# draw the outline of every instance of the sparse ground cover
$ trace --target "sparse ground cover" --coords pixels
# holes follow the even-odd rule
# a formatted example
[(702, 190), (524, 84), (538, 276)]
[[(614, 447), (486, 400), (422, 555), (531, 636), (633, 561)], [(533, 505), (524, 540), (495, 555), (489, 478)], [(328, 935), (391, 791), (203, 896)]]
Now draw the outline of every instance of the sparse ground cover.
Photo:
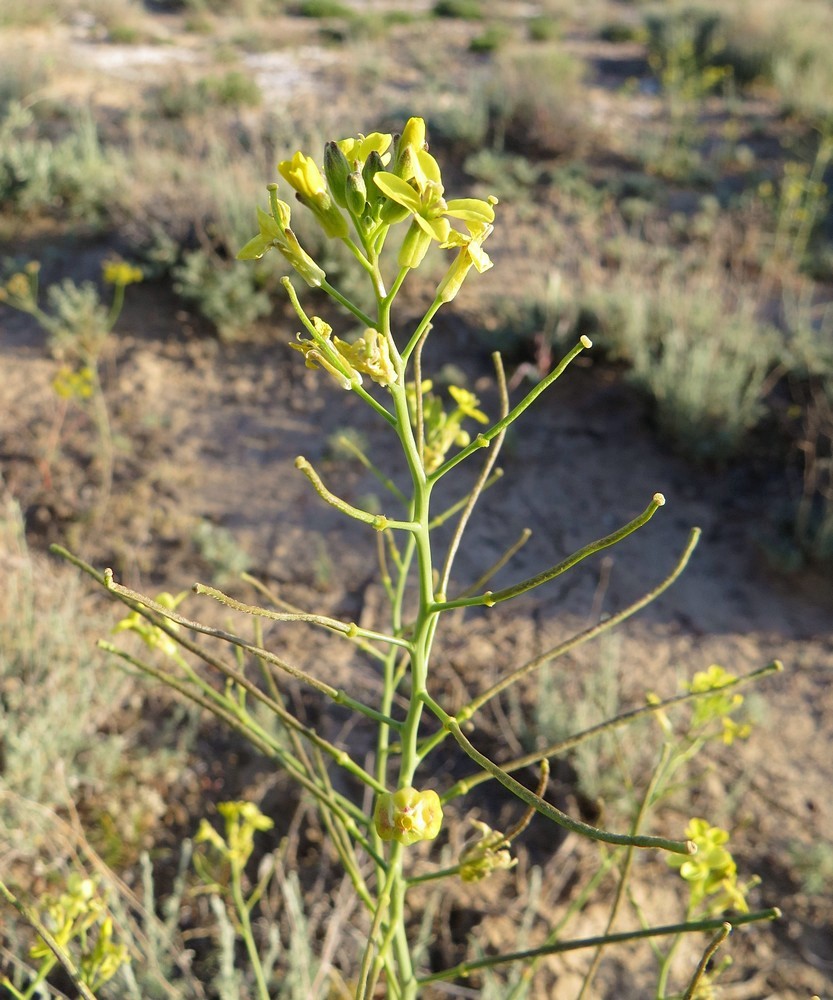
[[(621, 636), (499, 706), (480, 734), (507, 757), (565, 732), (562, 704), (579, 705), (587, 720), (676, 691), (680, 680), (716, 661), (741, 674), (780, 656), (788, 670), (752, 697), (754, 737), (719, 757), (688, 794), (697, 807), (728, 828), (742, 869), (762, 875), (761, 902), (786, 912), (777, 926), (735, 937), (724, 996), (804, 998), (833, 991), (829, 881), (833, 641), (830, 623), (833, 534), (833, 341), (829, 278), (833, 257), (828, 192), (833, 144), (828, 5), (809, 3), (799, 20), (788, 3), (699, 5), (596, 4), (194, 3), (5, 4), (0, 14), (0, 244), (5, 281), (38, 259), (41, 296), (64, 280), (99, 283), (102, 263), (117, 254), (141, 266), (146, 280), (127, 289), (125, 309), (95, 362), (112, 438), (104, 441), (83, 381), (55, 380), (66, 364), (29, 315), (2, 308), (2, 327), (2, 728), (3, 876), (37, 895), (78, 867), (124, 881), (112, 887), (119, 917), (149, 949), (148, 978), (131, 995), (242, 996), (208, 901), (178, 879), (178, 843), (218, 801), (248, 796), (282, 817), (278, 877), (262, 918), (281, 932), (274, 946), (289, 996), (305, 996), (355, 950), (348, 907), (304, 801), (246, 747), (104, 662), (92, 644), (113, 622), (43, 550), (57, 540), (137, 586), (181, 591), (197, 576), (227, 586), (247, 569), (297, 604), (324, 603), (331, 614), (372, 621), (378, 601), (364, 556), (340, 542), (330, 513), (316, 511), (311, 553), (306, 486), (287, 471), (298, 452), (340, 469), (357, 499), (378, 486), (337, 448), (343, 426), (312, 372), (299, 372), (285, 357), (296, 324), (275, 305), (279, 274), (269, 262), (236, 262), (277, 159), (296, 149), (424, 114), (432, 144), (472, 196), (499, 195), (501, 221), (489, 245), (496, 280), (463, 290), (435, 350), (490, 399), (488, 350), (504, 350), (516, 390), (541, 376), (581, 332), (597, 344), (587, 367), (548, 404), (541, 424), (507, 442), (515, 500), (495, 489), (470, 556), (472, 579), (499, 554), (506, 524), (535, 531), (519, 565), (532, 573), (583, 540), (588, 521), (608, 530), (654, 488), (669, 495), (669, 512), (645, 543), (504, 618), (475, 616), (446, 637), (438, 680), (452, 693), (634, 598), (662, 575), (691, 523), (704, 527), (704, 545), (683, 581)], [(553, 856), (532, 829), (519, 843), (519, 876), (439, 901), (433, 959), (440, 968), (456, 961), (470, 933), (483, 951), (533, 941), (591, 868), (597, 855), (569, 837)], [(627, 817), (631, 794), (615, 763), (639, 753), (637, 740), (564, 759), (556, 791), (589, 819)], [(602, 962), (595, 984), (599, 997), (652, 996), (646, 948)], [(577, 995), (584, 958), (543, 967), (530, 996)], [(87, 329), (94, 303), (67, 292), (51, 304), (70, 329)], [(25, 951), (25, 928), (3, 921), (4, 974)], [(604, 926), (613, 884), (580, 921), (584, 935)], [(361, 686), (350, 659), (327, 650), (328, 670)], [(325, 649), (301, 633), (288, 639), (310, 665)], [(485, 980), (460, 995), (506, 996), (506, 980)], [(349, 262), (319, 243), (330, 275), (349, 274)], [(657, 874), (647, 861), (634, 886), (644, 904)], [(484, 815), (504, 818), (507, 801), (483, 798)], [(322, 715), (333, 734), (343, 720)]]

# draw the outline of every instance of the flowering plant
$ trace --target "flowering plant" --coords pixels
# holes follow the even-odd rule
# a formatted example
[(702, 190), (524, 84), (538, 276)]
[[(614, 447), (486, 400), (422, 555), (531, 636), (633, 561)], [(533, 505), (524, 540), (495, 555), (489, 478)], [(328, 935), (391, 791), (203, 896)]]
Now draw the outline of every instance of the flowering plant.
[[(360, 328), (358, 334), (338, 336), (327, 321), (309, 313), (288, 277), (282, 281), (302, 329), (290, 346), (343, 389), (360, 396), (389, 435), (409, 485), (403, 489), (356, 444), (352, 446), (385, 487), (395, 511), (360, 508), (334, 493), (304, 455), (294, 463), (322, 501), (379, 533), (380, 575), (389, 604), (384, 631), (287, 606), (258, 581), (248, 579), (274, 607), (248, 605), (203, 584), (193, 588), (235, 611), (275, 622), (299, 621), (335, 634), (373, 662), (379, 679), (374, 696), (366, 701), (285, 660), (258, 640), (213, 628), (184, 616), (171, 595), (155, 600), (123, 586), (60, 549), (131, 610), (121, 628), (138, 632), (157, 659), (147, 663), (112, 644), (105, 646), (125, 661), (169, 685), (234, 728), (296, 779), (317, 806), (329, 839), (365, 912), (366, 931), (351, 990), (357, 1000), (371, 1000), (381, 983), (394, 1000), (412, 1000), (430, 983), (470, 976), (479, 970), (521, 961), (532, 967), (543, 957), (600, 941), (563, 941), (557, 925), (538, 948), (468, 960), (452, 968), (425, 970), (418, 961), (409, 908), (414, 886), (454, 877), (472, 885), (513, 867), (512, 842), (534, 818), (618, 849), (654, 848), (685, 859), (696, 855), (698, 840), (691, 832), (679, 838), (647, 835), (636, 828), (619, 832), (597, 828), (561, 810), (547, 798), (548, 760), (565, 749), (563, 742), (501, 763), (479, 749), (468, 731), (479, 710), (522, 678), (619, 624), (669, 587), (683, 569), (697, 540), (696, 529), (669, 574), (635, 603), (501, 676), (461, 706), (449, 707), (431, 683), (432, 648), (444, 615), (456, 609), (495, 606), (543, 585), (643, 527), (666, 501), (656, 492), (641, 513), (533, 576), (492, 591), (487, 583), (520, 546), (515, 545), (471, 588), (454, 585), (451, 571), (474, 508), (494, 476), (504, 434), (592, 343), (583, 336), (539, 383), (512, 406), (499, 356), (494, 358), (499, 413), (490, 417), (466, 386), (450, 385), (451, 409), (423, 373), (423, 353), (436, 313), (456, 297), (464, 281), (493, 267), (484, 245), (496, 225), (496, 198), (447, 198), (439, 164), (428, 150), (424, 120), (412, 117), (398, 136), (378, 132), (327, 142), (321, 162), (300, 150), (278, 165), (278, 174), (328, 238), (345, 244), (367, 279), (375, 306), (369, 312), (335, 287), (291, 227), (291, 205), (280, 198), (278, 183), (268, 184), (269, 209), (257, 209), (257, 231), (237, 255), (243, 260), (261, 258), (273, 249), (308, 286), (332, 298)], [(522, 819), (505, 833), (469, 816), (480, 837), (464, 846), (455, 865), (442, 867), (430, 858), (431, 845), (445, 836), (443, 809), (451, 803), (466, 812), (465, 796), (475, 785), (494, 779), (518, 798)], [(226, 838), (204, 824), (199, 836), (233, 867), (233, 898), (261, 1000), (268, 1000), (271, 985), (258, 957), (242, 876), (256, 833), (269, 827), (260, 813), (233, 802), (225, 805)], [(279, 683), (290, 676), (374, 726), (373, 754), (357, 758), (289, 711)], [(422, 317), (403, 334), (393, 317), (397, 295), (432, 248), (453, 253)], [(472, 486), (448, 510), (435, 510), (434, 491), (439, 482), (480, 455), (485, 458)], [(470, 776), (450, 785), (433, 765), (435, 751), (450, 740), (474, 768)], [(695, 685), (682, 697), (653, 702), (604, 724), (611, 728), (683, 700), (714, 696), (714, 686)], [(219, 639), (233, 647), (235, 656), (220, 657), (191, 638), (194, 633)], [(436, 525), (457, 519), (442, 560), (437, 559)], [(679, 931), (649, 926), (614, 937), (617, 941)], [(538, 787), (529, 789), (515, 774), (529, 765), (541, 769)], [(774, 916), (774, 910), (738, 915), (738, 923)], [(220, 685), (193, 664), (197, 659), (221, 677)], [(570, 747), (600, 731), (596, 727), (571, 738)], [(332, 770), (339, 769), (353, 781), (333, 781)]]

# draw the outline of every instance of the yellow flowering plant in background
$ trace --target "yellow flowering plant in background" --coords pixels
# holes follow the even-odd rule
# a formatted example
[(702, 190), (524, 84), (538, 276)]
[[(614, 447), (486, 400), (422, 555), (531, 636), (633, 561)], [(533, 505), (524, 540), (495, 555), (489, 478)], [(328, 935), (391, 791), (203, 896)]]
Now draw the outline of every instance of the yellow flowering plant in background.
[[(386, 624), (379, 630), (287, 605), (249, 577), (268, 605), (247, 604), (202, 583), (193, 590), (223, 604), (227, 612), (272, 622), (298, 621), (348, 643), (375, 669), (379, 684), (369, 698), (333, 686), (329, 671), (305, 671), (254, 637), (214, 628), (181, 613), (179, 596), (146, 597), (60, 548), (55, 550), (84, 570), (130, 610), (118, 630), (139, 633), (152, 659), (145, 660), (109, 642), (105, 647), (131, 667), (162, 681), (248, 739), (258, 751), (292, 776), (319, 812), (330, 850), (336, 854), (363, 913), (363, 941), (348, 975), (354, 1000), (385, 996), (395, 1000), (414, 1000), (434, 984), (468, 980), (483, 969), (524, 962), (531, 976), (542, 959), (569, 950), (712, 929), (718, 900), (738, 899), (735, 872), (714, 828), (693, 825), (671, 837), (644, 833), (653, 785), (646, 791), (646, 807), (629, 830), (609, 830), (586, 823), (555, 806), (548, 795), (548, 763), (564, 746), (543, 747), (521, 758), (499, 761), (477, 746), (476, 716), (484, 706), (539, 668), (617, 626), (669, 587), (682, 572), (698, 539), (696, 528), (670, 571), (643, 598), (529, 661), (505, 672), (463, 704), (446, 704), (432, 683), (432, 647), (446, 614), (468, 608), (491, 608), (538, 588), (641, 529), (666, 502), (660, 493), (650, 494), (643, 510), (550, 567), (499, 589), (489, 589), (490, 578), (512, 560), (514, 544), (473, 587), (457, 584), (452, 572), (473, 510), (495, 475), (503, 437), (592, 343), (582, 336), (539, 383), (512, 403), (499, 356), (495, 355), (496, 414), (463, 385), (450, 385), (447, 399), (438, 395), (422, 361), (435, 317), (469, 279), (477, 281), (493, 267), (484, 245), (500, 222), (497, 198), (448, 198), (439, 163), (427, 148), (425, 122), (414, 116), (397, 135), (378, 132), (327, 141), (321, 159), (300, 150), (278, 164), (279, 181), (267, 184), (268, 205), (257, 209), (253, 236), (239, 251), (240, 260), (258, 260), (269, 253), (347, 316), (342, 330), (307, 310), (288, 276), (282, 282), (302, 330), (289, 343), (308, 367), (322, 371), (322, 392), (332, 391), (331, 380), (366, 403), (391, 444), (378, 458), (399, 461), (401, 488), (371, 454), (360, 457), (386, 489), (385, 501), (369, 510), (347, 501), (301, 454), (294, 463), (319, 499), (378, 535), (379, 573), (387, 599)], [(528, 950), (468, 958), (450, 969), (427, 968), (419, 950), (414, 888), (451, 879), (474, 886), (491, 876), (512, 879), (514, 841), (530, 823), (550, 823), (605, 846), (612, 858), (630, 857), (637, 850), (660, 851), (680, 860), (680, 873), (709, 905), (682, 926), (638, 928), (584, 941), (565, 938), (556, 919), (544, 944)], [(224, 892), (252, 969), (258, 1000), (269, 1000), (277, 991), (258, 949), (252, 914), (260, 892), (245, 893), (245, 870), (259, 833), (265, 837), (272, 821), (253, 804), (227, 803), (221, 807), (226, 832), (200, 826), (201, 872), (214, 893)], [(326, 239), (342, 242), (367, 281), (373, 308), (362, 306), (338, 288), (291, 228), (291, 205), (280, 197), (281, 189), (310, 213)], [(280, 685), (288, 677), (349, 712), (371, 737), (372, 753), (333, 743), (289, 708)], [(730, 718), (741, 679), (710, 676), (673, 699), (656, 700), (604, 723), (613, 728), (645, 713), (661, 718), (678, 702), (691, 701), (711, 718)], [(520, 818), (511, 830), (497, 830), (469, 812), (466, 796), (476, 785), (495, 780), (517, 798)], [(397, 296), (430, 252), (446, 255), (446, 264), (422, 316), (410, 325), (396, 312)], [(457, 466), (480, 464), (452, 505), (438, 508), (434, 489), (442, 479), (452, 486)], [(461, 815), (473, 830), (453, 864), (439, 863), (439, 855)], [(436, 763), (440, 746), (471, 768), (471, 775), (452, 784)], [(724, 917), (736, 924), (774, 917), (776, 910), (746, 911)], [(530, 765), (541, 770), (537, 788), (529, 788), (515, 774)], [(450, 541), (438, 542), (437, 525), (452, 524)], [(572, 738), (571, 747), (605, 728), (597, 726)], [(225, 883), (215, 861), (229, 870)], [(229, 653), (217, 655), (218, 639)], [(623, 886), (630, 862), (622, 864)]]
[(47, 335), (49, 351), (61, 364), (51, 384), (62, 405), (59, 416), (61, 422), (66, 404), (71, 401), (85, 408), (89, 406), (97, 434), (100, 486), (97, 502), (99, 514), (105, 507), (111, 491), (113, 479), (114, 447), (110, 417), (101, 381), (100, 363), (109, 337), (123, 309), (126, 287), (143, 280), (142, 269), (119, 258), (110, 258), (102, 263), (102, 281), (113, 289), (109, 309), (105, 306), (95, 285), (88, 281), (78, 284), (68, 279), (48, 287), (46, 309), (40, 303), (39, 285), (40, 263), (31, 261), (10, 276), (0, 288), (0, 303), (31, 315)]

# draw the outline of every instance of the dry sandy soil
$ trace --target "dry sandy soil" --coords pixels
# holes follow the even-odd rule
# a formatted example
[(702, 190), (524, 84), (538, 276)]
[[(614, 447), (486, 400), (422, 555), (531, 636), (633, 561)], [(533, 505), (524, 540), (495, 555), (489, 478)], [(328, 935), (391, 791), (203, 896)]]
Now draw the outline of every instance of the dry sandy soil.
[[(657, 490), (668, 502), (645, 529), (614, 550), (510, 606), (450, 623), (440, 638), (437, 683), (452, 703), (499, 673), (641, 595), (668, 573), (694, 524), (702, 528), (702, 540), (683, 578), (655, 604), (622, 628), (614, 645), (587, 647), (564, 664), (566, 694), (583, 677), (614, 676), (620, 705), (640, 704), (648, 690), (672, 695), (682, 679), (717, 662), (739, 675), (780, 658), (786, 669), (762, 682), (754, 699), (756, 724), (751, 738), (722, 753), (692, 793), (693, 808), (731, 823), (739, 870), (763, 877), (755, 902), (782, 907), (785, 917), (774, 925), (738, 933), (731, 949), (737, 962), (727, 975), (726, 998), (809, 1000), (810, 994), (833, 997), (833, 905), (829, 895), (807, 895), (791, 858), (797, 845), (833, 844), (833, 584), (820, 573), (782, 574), (767, 559), (765, 544), (783, 485), (769, 472), (740, 463), (716, 470), (694, 469), (655, 439), (643, 404), (607, 367), (595, 363), (591, 353), (586, 363), (567, 373), (511, 434), (502, 457), (503, 480), (488, 492), (474, 521), (456, 575), (461, 583), (475, 578), (528, 526), (533, 537), (499, 578), (505, 583), (531, 575), (637, 514)], [(4, 488), (23, 508), (31, 543), (67, 542), (97, 565), (110, 565), (134, 587), (178, 590), (211, 571), (190, 540), (201, 520), (229, 529), (253, 571), (294, 599), (317, 603), (322, 611), (371, 623), (380, 597), (374, 584), (375, 541), (322, 505), (292, 462), (305, 454), (349, 501), (377, 491), (377, 483), (355, 466), (332, 457), (327, 438), (337, 430), (354, 425), (383, 450), (383, 439), (353, 398), (302, 367), (285, 345), (294, 328), (284, 317), (249, 343), (227, 346), (214, 342), (165, 290), (151, 285), (133, 289), (103, 376), (118, 438), (115, 486), (105, 515), (93, 515), (97, 485), (91, 428), (83, 415), (70, 411), (62, 425), (59, 457), (46, 459), (58, 416), (50, 384), (56, 368), (34, 326), (6, 310), (0, 316), (0, 471)], [(461, 313), (439, 325), (426, 352), (426, 366), (458, 365), (488, 407), (495, 404), (488, 347), (471, 317)], [(94, 272), (109, 247), (94, 242), (77, 246), (57, 266), (78, 279)], [(638, 966), (624, 962), (609, 996), (640, 997)], [(355, 672), (338, 646), (327, 662), (357, 689), (373, 680)], [(321, 645), (291, 634), (282, 638), (302, 662), (320, 661)], [(512, 748), (514, 738), (497, 715), (484, 724), (483, 739)], [(498, 250), (490, 282), (512, 277)]]

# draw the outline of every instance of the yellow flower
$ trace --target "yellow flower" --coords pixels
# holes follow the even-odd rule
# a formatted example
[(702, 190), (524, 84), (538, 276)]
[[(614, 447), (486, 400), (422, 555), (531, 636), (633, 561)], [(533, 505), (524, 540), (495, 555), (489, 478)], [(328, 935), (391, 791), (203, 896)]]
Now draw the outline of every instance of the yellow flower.
[(458, 411), (460, 418), (469, 417), (482, 424), (488, 423), (488, 417), (482, 411), (478, 409), (479, 400), (474, 394), (467, 390), (454, 385), (449, 385), (448, 388), (449, 393), (457, 404)]
[[(178, 646), (175, 640), (158, 626), (154, 624), (137, 611), (133, 611), (120, 621), (112, 630), (114, 634), (123, 631), (135, 632), (150, 649), (157, 649), (165, 655), (174, 657), (178, 652)], [(165, 608), (173, 611), (187, 595), (185, 591), (176, 595), (166, 592), (161, 592), (156, 597), (156, 603)], [(179, 624), (170, 620), (166, 622), (172, 631), (179, 631)]]
[(393, 793), (384, 793), (378, 796), (374, 812), (374, 823), (377, 834), (384, 841), (395, 840), (404, 845), (408, 846), (422, 840), (432, 840), (438, 835), (442, 822), (442, 809), (438, 794), (432, 790), (421, 792), (412, 787), (405, 787)]
[(725, 745), (731, 746), (735, 739), (747, 739), (751, 732), (752, 727), (749, 723), (739, 724), (729, 717), (723, 717), (722, 722), (723, 729), (722, 738)]
[(738, 884), (736, 864), (729, 850), (724, 846), (729, 840), (729, 832), (717, 827), (713, 827), (703, 818), (692, 818), (686, 829), (686, 835), (698, 848), (693, 856), (670, 855), (667, 860), (669, 865), (679, 869), (680, 874), (689, 884), (692, 906), (702, 906), (709, 913), (718, 913), (731, 908), (744, 912), (748, 910), (745, 895), (748, 888)]
[(104, 262), (102, 269), (103, 280), (107, 283), (119, 286), (124, 286), (142, 281), (143, 273), (141, 269), (122, 260), (115, 259)]
[(75, 399), (82, 400), (91, 398), (95, 390), (95, 379), (93, 370), (88, 366), (83, 366), (77, 370), (65, 365), (60, 368), (53, 379), (52, 386), (57, 395), (64, 399)]
[(442, 302), (448, 302), (454, 299), (472, 266), (481, 274), (493, 266), (492, 261), (482, 248), (482, 244), (493, 231), (493, 225), (487, 224), (478, 232), (470, 231), (468, 235), (452, 230), (447, 240), (440, 247), (444, 249), (456, 247), (460, 248), (457, 256), (439, 285), (437, 295)]
[(420, 151), (426, 148), (426, 128), (424, 120), (420, 117), (411, 117), (407, 122), (401, 134), (399, 145), (400, 152), (407, 148)]
[(323, 176), (313, 159), (298, 151), (293, 156), (291, 160), (281, 161), (278, 165), (278, 171), (296, 192), (300, 201), (313, 212), (328, 237), (335, 238), (347, 237), (348, 231), (347, 222), (330, 196)]
[(394, 173), (383, 171), (377, 172), (372, 180), (388, 199), (412, 215), (412, 224), (403, 242), (399, 255), (399, 266), (413, 268), (419, 266), (432, 240), (442, 243), (449, 237), (450, 225), (445, 216), (448, 206), (443, 197), (443, 187), (437, 170), (435, 177), (425, 174), (421, 180), (414, 178), (409, 182)]
[(716, 719), (727, 716), (743, 704), (744, 699), (742, 694), (721, 690), (734, 685), (736, 677), (720, 666), (712, 664), (707, 671), (697, 672), (687, 687), (690, 692), (703, 694), (695, 703), (691, 724), (693, 728), (699, 728)]
[(336, 143), (350, 164), (353, 170), (360, 169), (362, 165), (374, 151), (379, 154), (384, 164), (390, 162), (390, 154), (388, 150), (392, 142), (392, 135), (374, 132), (366, 136), (360, 134), (356, 137), (340, 140)]
[(278, 170), (281, 175), (297, 193), (308, 199), (313, 199), (318, 195), (327, 193), (325, 182), (314, 160), (298, 150), (289, 161), (281, 161), (278, 165)]
[(17, 272), (9, 278), (3, 290), (2, 301), (8, 302), (10, 306), (24, 311), (31, 312), (36, 309), (36, 297), (35, 293), (37, 277), (35, 273), (29, 273)]
[(208, 843), (223, 857), (241, 868), (246, 864), (254, 849), (254, 833), (261, 831), (268, 831), (274, 826), (274, 822), (262, 813), (255, 803), (244, 801), (230, 801), (217, 804), (217, 810), (225, 819), (225, 837), (221, 836), (204, 817), (194, 838), (196, 843)]
[(338, 338), (334, 338), (334, 347), (353, 371), (367, 373), (372, 380), (386, 387), (396, 382), (397, 375), (392, 358), (389, 341), (375, 328), (367, 328), (363, 335), (351, 344)]
[(312, 327), (309, 331), (312, 335), (312, 339), (303, 340), (301, 334), (297, 334), (297, 342), (290, 342), (289, 346), (304, 355), (306, 367), (313, 369), (323, 368), (346, 390), (352, 389), (354, 384), (362, 385), (362, 375), (351, 366), (350, 362), (331, 340), (332, 328), (319, 317), (315, 316), (312, 319)]

